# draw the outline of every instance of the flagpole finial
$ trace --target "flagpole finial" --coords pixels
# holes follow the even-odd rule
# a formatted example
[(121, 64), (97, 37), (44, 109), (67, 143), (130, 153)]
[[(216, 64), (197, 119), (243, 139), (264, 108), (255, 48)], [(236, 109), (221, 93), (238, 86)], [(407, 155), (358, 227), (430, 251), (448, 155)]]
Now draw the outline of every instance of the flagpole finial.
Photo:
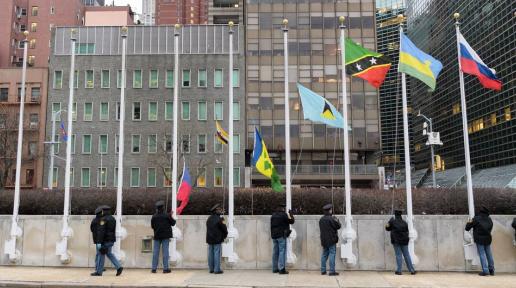
[(342, 25), (344, 25), (345, 17), (344, 16), (340, 16), (339, 19), (339, 23)]
[(228, 24), (229, 27), (233, 27), (234, 26), (234, 22), (233, 21), (229, 21)]
[(128, 28), (127, 26), (123, 26), (121, 29), (121, 37), (127, 37), (128, 32)]
[(456, 13), (453, 14), (453, 16), (456, 21), (457, 23), (460, 17), (460, 14), (456, 12)]

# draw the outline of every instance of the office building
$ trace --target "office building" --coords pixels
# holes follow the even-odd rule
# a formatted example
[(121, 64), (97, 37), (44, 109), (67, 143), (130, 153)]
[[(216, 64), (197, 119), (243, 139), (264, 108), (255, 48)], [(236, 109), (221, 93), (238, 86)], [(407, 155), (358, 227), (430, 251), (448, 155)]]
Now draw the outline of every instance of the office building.
[(141, 19), (142, 24), (147, 25), (155, 25), (156, 23), (155, 15), (156, 11), (156, 0), (142, 0), (142, 15), (140, 21)]
[(186, 24), (208, 24), (208, 0), (155, 0), (155, 22), (157, 25)]

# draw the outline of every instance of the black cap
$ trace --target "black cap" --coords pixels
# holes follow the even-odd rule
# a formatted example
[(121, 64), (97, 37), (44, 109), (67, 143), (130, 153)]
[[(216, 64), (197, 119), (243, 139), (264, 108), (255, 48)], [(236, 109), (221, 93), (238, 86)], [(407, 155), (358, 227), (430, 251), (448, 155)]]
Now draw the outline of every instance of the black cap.
[(97, 207), (95, 210), (95, 214), (99, 214), (102, 213), (103, 209), (103, 207), (101, 206)]
[(103, 210), (110, 210), (111, 208), (111, 207), (107, 205), (103, 205), (99, 207)]
[(483, 206), (482, 205), (479, 211), (480, 213), (484, 213), (489, 214), (489, 211), (487, 207)]
[(403, 210), (397, 209), (395, 210), (394, 211), (394, 215), (400, 215), (401, 216), (403, 212)]
[(218, 203), (213, 206), (212, 207), (210, 210), (210, 212), (215, 212), (219, 207), (220, 209), (220, 204)]
[(333, 208), (333, 205), (331, 204), (327, 204), (323, 206), (323, 210), (329, 210)]
[(286, 207), (286, 204), (284, 203), (280, 203), (276, 206), (279, 207), (284, 207), (282, 208)]
[(162, 200), (160, 200), (156, 202), (155, 205), (156, 208), (160, 208), (165, 206), (165, 202)]

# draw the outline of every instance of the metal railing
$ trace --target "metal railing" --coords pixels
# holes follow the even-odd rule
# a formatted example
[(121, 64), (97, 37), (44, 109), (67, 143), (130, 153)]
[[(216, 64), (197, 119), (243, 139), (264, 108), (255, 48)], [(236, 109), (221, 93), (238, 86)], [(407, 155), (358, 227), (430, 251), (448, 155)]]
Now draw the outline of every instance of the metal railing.
[[(336, 175), (344, 173), (344, 165), (297, 165), (299, 166), (292, 165), (291, 172), (292, 174), (305, 175), (329, 175), (333, 174)], [(351, 165), (350, 168), (351, 169), (350, 173), (353, 175), (378, 175), (378, 170), (376, 165)], [(280, 174), (284, 174), (286, 169), (285, 170), (285, 165), (275, 165), (276, 171)], [(260, 174), (254, 169), (252, 174)]]

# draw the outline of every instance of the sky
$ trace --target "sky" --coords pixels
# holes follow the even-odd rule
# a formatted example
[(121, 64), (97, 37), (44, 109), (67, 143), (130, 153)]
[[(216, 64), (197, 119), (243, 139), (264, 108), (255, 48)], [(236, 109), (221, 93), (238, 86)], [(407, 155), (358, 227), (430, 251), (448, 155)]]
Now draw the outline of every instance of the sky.
[[(116, 7), (117, 6), (124, 6), (128, 4), (130, 5), (134, 13), (140, 14), (142, 11), (142, 0), (114, 0)], [(113, 0), (106, 0), (105, 3), (105, 5), (111, 5), (113, 1)]]

